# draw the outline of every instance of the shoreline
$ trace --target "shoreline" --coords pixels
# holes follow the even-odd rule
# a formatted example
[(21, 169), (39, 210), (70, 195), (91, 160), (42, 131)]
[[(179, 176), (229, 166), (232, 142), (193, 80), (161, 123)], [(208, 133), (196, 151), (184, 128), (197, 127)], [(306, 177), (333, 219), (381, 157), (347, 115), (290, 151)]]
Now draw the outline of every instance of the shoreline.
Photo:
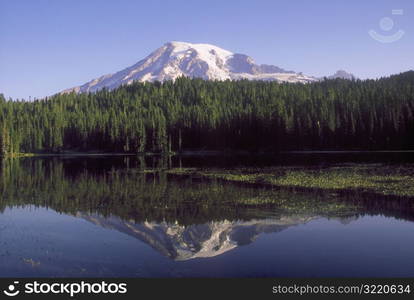
[(414, 153), (414, 150), (294, 150), (275, 152), (256, 152), (256, 153), (245, 151), (225, 151), (205, 150), (195, 151), (188, 150), (188, 151), (165, 153), (154, 153), (150, 152), (136, 153), (110, 152), (73, 152), (51, 153), (17, 153), (4, 157), (7, 158), (34, 157), (44, 156), (43, 157), (84, 156), (266, 156), (292, 154), (359, 154), (382, 153)]

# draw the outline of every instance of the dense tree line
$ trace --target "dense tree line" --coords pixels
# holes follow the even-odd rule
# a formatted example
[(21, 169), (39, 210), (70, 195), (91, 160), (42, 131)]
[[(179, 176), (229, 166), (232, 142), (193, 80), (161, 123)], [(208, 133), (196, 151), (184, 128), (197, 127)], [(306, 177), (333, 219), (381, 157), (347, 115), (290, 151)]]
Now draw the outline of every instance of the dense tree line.
[(39, 101), (6, 100), (0, 95), (0, 154), (23, 152), (58, 152), (64, 150), (92, 150), (135, 153), (142, 152), (168, 152), (188, 149), (266, 151), (314, 149), (414, 149), (414, 70), (402, 74), (376, 80), (326, 80), (310, 84), (302, 84), (255, 81), (206, 81), (199, 79), (178, 78), (175, 82), (135, 83), (111, 91), (103, 90), (96, 93), (80, 94), (58, 94)]

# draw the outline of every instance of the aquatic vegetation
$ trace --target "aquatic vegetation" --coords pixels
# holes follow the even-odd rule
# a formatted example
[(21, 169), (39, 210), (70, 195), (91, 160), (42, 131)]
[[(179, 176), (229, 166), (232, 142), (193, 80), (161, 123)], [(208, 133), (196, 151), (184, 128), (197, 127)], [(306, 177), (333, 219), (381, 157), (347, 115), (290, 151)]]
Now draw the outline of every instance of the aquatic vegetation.
[(382, 195), (386, 195), (406, 197), (414, 197), (414, 165), (407, 164), (405, 165), (365, 164), (350, 164), (327, 167), (272, 167), (260, 169), (248, 168), (222, 169), (174, 169), (167, 171), (171, 174), (201, 176), (208, 178), (215, 178), (234, 182), (249, 183), (258, 185), (278, 187), (305, 189), (312, 189), (330, 191), (348, 191), (374, 193)]

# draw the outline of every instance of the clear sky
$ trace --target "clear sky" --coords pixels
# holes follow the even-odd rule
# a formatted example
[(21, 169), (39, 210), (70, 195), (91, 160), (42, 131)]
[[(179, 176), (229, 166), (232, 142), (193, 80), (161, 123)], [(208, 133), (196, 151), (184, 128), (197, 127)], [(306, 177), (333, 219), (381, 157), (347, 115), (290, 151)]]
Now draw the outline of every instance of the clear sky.
[[(258, 63), (272, 64), (309, 75), (320, 76), (333, 74), (337, 69), (345, 69), (360, 78), (372, 78), (414, 69), (414, 0), (375, 0), (369, 1), (357, 0), (279, 0), (231, 1), (219, 0), (187, 1), (175, 0), (171, 1), (83, 0), (0, 0), (0, 93), (13, 98), (43, 97), (73, 86), (77, 86), (102, 75), (120, 70), (135, 63), (166, 42), (174, 40), (196, 43), (210, 43), (231, 51), (250, 55)], [(402, 38), (392, 43), (382, 43), (372, 38), (367, 32), (371, 29), (385, 36), (391, 36), (401, 30), (405, 32)], [(392, 9), (402, 9), (404, 14), (392, 14)]]

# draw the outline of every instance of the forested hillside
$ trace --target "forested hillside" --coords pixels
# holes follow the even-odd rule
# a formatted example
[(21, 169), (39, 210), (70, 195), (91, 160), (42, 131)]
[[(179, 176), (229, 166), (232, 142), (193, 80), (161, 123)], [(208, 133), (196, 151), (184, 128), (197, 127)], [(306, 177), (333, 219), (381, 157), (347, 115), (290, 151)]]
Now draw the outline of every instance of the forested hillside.
[(186, 150), (232, 150), (265, 151), (315, 149), (321, 150), (356, 149), (414, 149), (414, 71), (376, 80), (353, 80), (333, 79), (309, 84), (254, 81), (206, 81), (199, 79), (180, 78), (174, 82), (136, 83), (111, 91), (103, 90), (97, 93), (81, 94), (60, 94), (42, 100), (30, 101), (7, 101), (0, 95), (0, 150), (3, 155), (20, 152), (58, 152), (62, 150), (128, 152), (164, 152)]

